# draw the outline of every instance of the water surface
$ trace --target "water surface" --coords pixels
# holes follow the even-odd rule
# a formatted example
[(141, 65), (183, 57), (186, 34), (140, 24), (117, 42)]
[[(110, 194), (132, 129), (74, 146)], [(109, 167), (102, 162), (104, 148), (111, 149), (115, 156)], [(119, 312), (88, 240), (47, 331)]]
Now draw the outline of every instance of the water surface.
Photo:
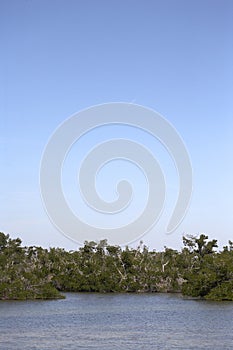
[(18, 349), (30, 350), (37, 349), (68, 349), (72, 350), (81, 349), (128, 349), (132, 350), (143, 349), (169, 349), (182, 349), (191, 350), (208, 349), (229, 350), (233, 348), (233, 302), (212, 302), (192, 300), (186, 300), (177, 294), (106, 294), (66, 293), (66, 300), (42, 301), (0, 301), (0, 348), (5, 350)]

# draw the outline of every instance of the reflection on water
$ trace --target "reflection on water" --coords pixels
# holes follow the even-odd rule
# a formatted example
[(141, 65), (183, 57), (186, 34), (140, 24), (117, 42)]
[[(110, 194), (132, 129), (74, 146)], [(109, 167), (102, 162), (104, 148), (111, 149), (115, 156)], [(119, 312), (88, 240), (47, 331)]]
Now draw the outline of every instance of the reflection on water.
[(0, 301), (0, 349), (23, 349), (27, 350), (38, 349), (68, 349), (72, 350), (81, 349), (149, 349), (184, 349), (188, 350), (195, 349), (220, 349), (229, 350), (233, 348), (233, 303), (229, 302), (214, 303), (205, 301), (185, 300), (180, 295), (174, 294), (77, 294), (66, 293), (66, 300), (44, 301)]

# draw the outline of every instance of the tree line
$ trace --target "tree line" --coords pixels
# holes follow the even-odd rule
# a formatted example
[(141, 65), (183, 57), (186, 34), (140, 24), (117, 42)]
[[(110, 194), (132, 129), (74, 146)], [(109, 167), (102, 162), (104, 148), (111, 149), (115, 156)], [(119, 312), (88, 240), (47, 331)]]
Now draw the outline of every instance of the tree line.
[(20, 238), (13, 239), (4, 233), (0, 233), (0, 299), (40, 299), (63, 298), (62, 292), (98, 292), (102, 293), (119, 292), (181, 292), (184, 296), (216, 300), (233, 300), (233, 245), (232, 241), (220, 251), (216, 251), (217, 245), (217, 240), (208, 240), (208, 236), (202, 234), (198, 237), (190, 235), (183, 237), (183, 247), (181, 251), (165, 247), (163, 252), (151, 251), (141, 242), (136, 249), (127, 247), (123, 249), (119, 246), (108, 245), (107, 240), (103, 240), (98, 243), (86, 241), (82, 247), (75, 251), (67, 251), (61, 248), (54, 248), (46, 249), (34, 246), (23, 247)]

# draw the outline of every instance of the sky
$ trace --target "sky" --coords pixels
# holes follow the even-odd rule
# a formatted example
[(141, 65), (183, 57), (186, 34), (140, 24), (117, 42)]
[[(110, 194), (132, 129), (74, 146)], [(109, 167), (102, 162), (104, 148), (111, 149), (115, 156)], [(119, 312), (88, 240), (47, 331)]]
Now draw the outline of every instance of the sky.
[[(164, 211), (157, 223), (142, 239), (149, 248), (159, 250), (166, 246), (176, 249), (182, 248), (182, 235), (206, 233), (210, 239), (217, 238), (220, 247), (227, 244), (229, 239), (233, 240), (233, 181), (233, 97), (233, 20), (233, 2), (229, 0), (183, 0), (125, 1), (23, 0), (0, 1), (0, 28), (1, 44), (0, 67), (0, 149), (1, 169), (0, 231), (22, 239), (24, 245), (33, 245), (47, 247), (63, 247), (69, 250), (74, 249), (79, 245), (63, 235), (51, 222), (44, 208), (40, 192), (39, 177), (42, 154), (51, 136), (59, 125), (72, 115), (88, 107), (110, 102), (125, 102), (138, 104), (155, 110), (171, 123), (184, 141), (191, 160), (193, 172), (193, 194), (187, 214), (179, 227), (170, 235), (166, 235), (165, 228), (177, 195), (178, 178), (173, 162), (160, 142), (142, 131), (120, 125), (108, 126), (87, 135), (74, 144), (64, 165), (63, 189), (73, 211), (88, 217), (99, 225), (103, 224), (98, 217), (82, 207), (78, 194), (76, 176), (82, 159), (96, 144), (109, 138), (127, 138), (141, 142), (150, 149), (160, 163), (166, 179), (167, 189)], [(96, 181), (99, 193), (106, 201), (114, 199), (113, 187), (118, 178), (129, 176), (134, 184), (135, 196), (130, 213), (120, 218), (126, 223), (128, 215), (138, 214), (145, 204), (146, 183), (140, 171), (133, 165), (121, 160), (115, 160), (99, 173)], [(106, 221), (106, 227), (117, 224), (118, 218)], [(139, 239), (131, 245), (138, 245)]]

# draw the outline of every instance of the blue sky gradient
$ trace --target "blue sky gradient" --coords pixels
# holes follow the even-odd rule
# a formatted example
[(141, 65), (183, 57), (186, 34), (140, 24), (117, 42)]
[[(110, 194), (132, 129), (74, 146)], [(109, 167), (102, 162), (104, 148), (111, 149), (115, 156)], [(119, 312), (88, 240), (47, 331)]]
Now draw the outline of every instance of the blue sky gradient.
[[(0, 102), (1, 134), (0, 138), (1, 178), (0, 230), (22, 238), (24, 245), (59, 246), (72, 250), (78, 245), (63, 236), (53, 227), (44, 210), (40, 195), (39, 180), (39, 169), (43, 151), (50, 136), (60, 123), (79, 110), (97, 104), (109, 102), (133, 102), (156, 110), (172, 123), (185, 142), (192, 162), (194, 178), (193, 196), (188, 213), (179, 228), (171, 235), (165, 235), (165, 227), (176, 197), (177, 178), (173, 163), (160, 144), (146, 135), (134, 130), (108, 129), (102, 131), (103, 140), (123, 134), (132, 139), (143, 139), (143, 143), (154, 151), (161, 163), (168, 185), (166, 207), (160, 221), (142, 240), (151, 248), (159, 250), (165, 245), (175, 248), (182, 247), (182, 233), (198, 234), (204, 232), (211, 238), (217, 238), (220, 245), (225, 245), (229, 239), (233, 239), (233, 181), (233, 164), (232, 160), (233, 140), (233, 20), (233, 2), (229, 0), (188, 0), (123, 1), (25, 0), (0, 1), (0, 30), (1, 40), (0, 71)], [(75, 186), (73, 174), (75, 159), (79, 165), (75, 147), (82, 147), (82, 152), (88, 151), (90, 145), (98, 141), (100, 136), (95, 133), (86, 137), (79, 146), (75, 145), (72, 157), (67, 162), (64, 188), (72, 205), (76, 205), (71, 185)], [(106, 179), (99, 182), (99, 190), (106, 199), (109, 193), (102, 184), (108, 183)], [(134, 168), (126, 171), (140, 183), (142, 174), (134, 175)], [(138, 189), (138, 202), (142, 193)], [(116, 166), (111, 172), (116, 173)]]

